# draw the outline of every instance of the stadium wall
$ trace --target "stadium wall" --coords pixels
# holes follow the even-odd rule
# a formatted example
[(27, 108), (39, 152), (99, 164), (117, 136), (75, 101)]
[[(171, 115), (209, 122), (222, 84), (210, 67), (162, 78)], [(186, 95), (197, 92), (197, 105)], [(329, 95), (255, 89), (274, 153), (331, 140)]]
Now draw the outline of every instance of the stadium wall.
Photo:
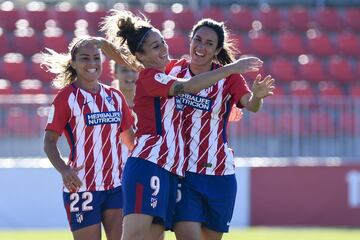
[[(343, 166), (294, 166), (272, 167), (243, 167), (237, 168), (236, 175), (238, 186), (237, 198), (231, 227), (240, 227), (264, 225), (271, 226), (331, 226), (360, 227), (360, 173), (360, 165), (347, 165)], [(32, 163), (24, 167), (10, 167), (0, 168), (0, 180), (2, 192), (0, 198), (0, 229), (41, 228), (67, 228), (66, 215), (63, 207), (61, 177), (54, 169), (45, 164), (41, 163), (42, 167), (33, 167)], [(43, 159), (41, 162), (45, 163), (47, 159)]]

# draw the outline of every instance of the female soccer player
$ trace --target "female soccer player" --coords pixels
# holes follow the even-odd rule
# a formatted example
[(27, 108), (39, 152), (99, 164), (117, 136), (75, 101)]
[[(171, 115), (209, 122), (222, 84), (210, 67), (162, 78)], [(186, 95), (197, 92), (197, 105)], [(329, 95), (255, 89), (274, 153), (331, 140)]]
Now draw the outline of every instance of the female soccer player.
[[(70, 227), (75, 240), (101, 239), (101, 222), (104, 227), (108, 239), (117, 240), (121, 238), (122, 232), (122, 221), (121, 158), (120, 139), (131, 150), (134, 146), (134, 135), (132, 130), (133, 118), (122, 93), (116, 89), (100, 84), (99, 79), (102, 69), (101, 52), (93, 42), (94, 38), (88, 37), (78, 39), (74, 39), (69, 47), (69, 52), (65, 54), (60, 54), (50, 49), (43, 55), (44, 59), (42, 64), (51, 72), (57, 74), (54, 83), (62, 88), (56, 96), (51, 106), (44, 141), (44, 150), (52, 164), (61, 175), (64, 186), (63, 199)], [(57, 147), (58, 138), (64, 132), (71, 151), (68, 161), (64, 160)]]
[(168, 54), (168, 46), (159, 30), (151, 26), (147, 20), (136, 16), (127, 11), (114, 11), (104, 21), (103, 29), (109, 39), (120, 39), (121, 49), (116, 50), (103, 40), (97, 43), (110, 54), (122, 53), (120, 58), (112, 57), (119, 62), (125, 62), (141, 70), (136, 85), (136, 91), (134, 101), (134, 110), (138, 118), (136, 136), (138, 141), (124, 167), (123, 181), (124, 201), (123, 240), (130, 240), (144, 239), (149, 232), (153, 222), (161, 222), (168, 228), (176, 201), (178, 175), (183, 176), (184, 158), (183, 151), (184, 147), (180, 131), (181, 115), (176, 109), (176, 99), (172, 97), (185, 93), (195, 93), (212, 85), (218, 81), (232, 74), (258, 70), (263, 64), (258, 58), (252, 57), (240, 59), (217, 70), (201, 74), (186, 80), (166, 74), (165, 70), (170, 62)]
[[(243, 107), (252, 112), (257, 112), (262, 105), (264, 98), (273, 94), (274, 80), (269, 75), (262, 80), (260, 75), (257, 76), (250, 90), (244, 78), (239, 74), (233, 74), (225, 77), (211, 86), (194, 94), (183, 94), (176, 97), (179, 104), (178, 108), (183, 111), (183, 130), (185, 146), (186, 168), (185, 178), (181, 182), (181, 193), (176, 209), (174, 230), (178, 239), (186, 240), (197, 239), (209, 239), (214, 240), (221, 239), (224, 232), (228, 232), (234, 208), (237, 187), (236, 183), (234, 158), (232, 150), (228, 146), (226, 130), (231, 108), (235, 103), (239, 108)], [(190, 61), (183, 60), (177, 61), (172, 61), (170, 69), (171, 73), (184, 78), (190, 78), (209, 71), (216, 71), (233, 62), (235, 54), (235, 47), (228, 38), (228, 32), (223, 23), (218, 22), (211, 19), (203, 19), (194, 26), (191, 33), (190, 54)]]

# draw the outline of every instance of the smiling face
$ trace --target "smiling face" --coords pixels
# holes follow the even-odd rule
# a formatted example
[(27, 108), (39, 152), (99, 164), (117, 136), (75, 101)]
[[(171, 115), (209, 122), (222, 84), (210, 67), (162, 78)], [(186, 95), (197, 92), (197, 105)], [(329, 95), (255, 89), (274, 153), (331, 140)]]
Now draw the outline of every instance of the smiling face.
[(118, 64), (116, 64), (115, 75), (115, 80), (116, 78), (119, 82), (120, 87), (121, 89), (132, 90), (135, 88), (135, 83), (137, 79), (138, 75), (139, 74), (135, 71), (124, 66), (122, 66)]
[(142, 63), (146, 68), (154, 68), (158, 69), (163, 70), (165, 67), (169, 62), (170, 61), (168, 53), (168, 46), (165, 41), (164, 38), (159, 31), (155, 30), (149, 30), (152, 31), (148, 33), (142, 47), (143, 52), (136, 52), (136, 56)]
[(75, 56), (71, 62), (71, 66), (76, 70), (77, 76), (77, 81), (87, 82), (91, 82), (98, 81), (102, 71), (102, 66), (101, 53), (99, 49), (93, 44), (87, 43), (86, 40), (84, 42), (80, 43), (75, 52)]
[(219, 52), (222, 49), (218, 48), (217, 50), (218, 41), (218, 37), (215, 31), (209, 27), (203, 26), (198, 29), (194, 34), (191, 40), (190, 46), (190, 50), (191, 64), (200, 67), (204, 67), (209, 68), (214, 58)]

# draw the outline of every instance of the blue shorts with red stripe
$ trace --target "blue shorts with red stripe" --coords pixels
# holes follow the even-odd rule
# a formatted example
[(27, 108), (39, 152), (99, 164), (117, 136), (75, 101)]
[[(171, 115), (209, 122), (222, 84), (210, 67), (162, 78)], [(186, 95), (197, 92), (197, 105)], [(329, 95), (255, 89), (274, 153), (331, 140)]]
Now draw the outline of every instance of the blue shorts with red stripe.
[(219, 176), (198, 174), (190, 172), (186, 172), (185, 177), (179, 183), (179, 190), (181, 194), (179, 195), (174, 218), (174, 223), (182, 221), (186, 221), (199, 222), (211, 230), (218, 232), (228, 232), (233, 213), (237, 189), (237, 184), (235, 175), (229, 175)]
[(82, 192), (71, 193), (63, 192), (63, 199), (71, 231), (75, 231), (80, 229), (94, 224), (101, 223), (102, 216), (102, 212), (108, 209), (117, 209), (121, 210), (123, 204), (122, 197), (122, 187), (120, 186), (110, 190)]
[(149, 215), (154, 217), (154, 223), (159, 223), (164, 225), (167, 230), (171, 226), (175, 209), (177, 188), (178, 176), (173, 174), (154, 163), (143, 159), (131, 157), (127, 161), (124, 168), (122, 182), (124, 201), (124, 216), (136, 213)]

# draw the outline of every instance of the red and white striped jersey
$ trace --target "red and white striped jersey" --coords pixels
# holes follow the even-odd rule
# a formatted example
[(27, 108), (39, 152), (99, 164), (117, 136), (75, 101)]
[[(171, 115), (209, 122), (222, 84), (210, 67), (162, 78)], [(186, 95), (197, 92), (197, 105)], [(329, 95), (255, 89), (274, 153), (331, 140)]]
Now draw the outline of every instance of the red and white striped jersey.
[[(229, 114), (233, 105), (238, 104), (241, 97), (250, 92), (249, 88), (244, 78), (241, 75), (235, 74), (219, 81), (210, 87), (201, 91), (196, 94), (183, 94), (176, 97), (177, 109), (183, 111), (183, 128), (182, 133), (184, 137), (185, 147), (185, 156), (186, 162), (185, 167), (187, 171), (203, 174), (212, 175), (227, 175), (235, 173), (234, 157), (232, 149), (228, 146), (226, 130), (228, 121)], [(172, 61), (169, 72), (169, 74), (183, 78), (190, 78), (192, 75), (189, 67), (189, 63), (184, 60)], [(213, 64), (212, 69), (222, 67), (219, 65)]]
[(175, 98), (167, 96), (175, 78), (155, 69), (146, 69), (140, 72), (138, 80), (136, 82), (136, 90), (134, 100), (134, 111), (137, 116), (136, 132), (137, 142), (130, 156), (135, 157), (150, 161), (175, 174), (183, 175), (183, 165), (184, 161), (183, 150), (183, 143), (180, 130), (181, 122), (181, 112), (177, 111), (175, 107)]
[[(122, 162), (121, 153), (120, 132), (129, 129), (134, 121), (131, 113), (121, 92), (113, 88), (100, 84), (100, 91), (96, 94), (77, 88), (74, 84), (70, 84), (62, 89), (57, 95), (52, 103), (47, 125), (46, 130), (54, 131), (60, 135), (64, 132), (68, 143), (70, 147), (70, 154), (68, 164), (74, 167), (84, 165), (83, 169), (79, 171), (78, 175), (84, 185), (77, 191), (98, 191), (111, 189), (121, 185)], [(68, 191), (65, 187), (63, 191)]]

